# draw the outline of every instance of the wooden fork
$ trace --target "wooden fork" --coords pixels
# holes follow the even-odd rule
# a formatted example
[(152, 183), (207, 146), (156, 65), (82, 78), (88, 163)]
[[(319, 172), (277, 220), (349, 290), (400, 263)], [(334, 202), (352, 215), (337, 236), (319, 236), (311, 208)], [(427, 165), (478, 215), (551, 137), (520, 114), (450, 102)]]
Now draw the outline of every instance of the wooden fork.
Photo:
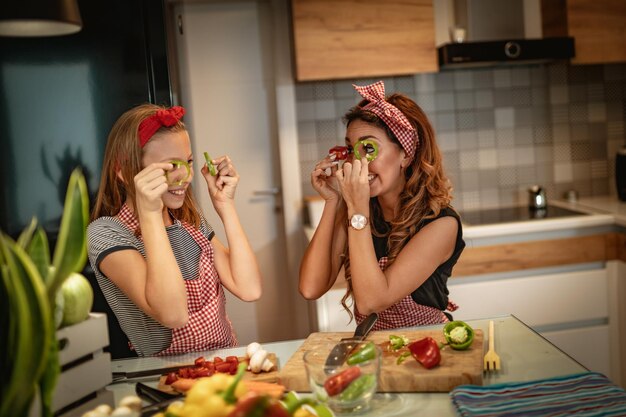
[(487, 352), (484, 357), (484, 371), (491, 371), (500, 370), (500, 358), (496, 352), (494, 346), (494, 323), (492, 319), (489, 323), (489, 348)]

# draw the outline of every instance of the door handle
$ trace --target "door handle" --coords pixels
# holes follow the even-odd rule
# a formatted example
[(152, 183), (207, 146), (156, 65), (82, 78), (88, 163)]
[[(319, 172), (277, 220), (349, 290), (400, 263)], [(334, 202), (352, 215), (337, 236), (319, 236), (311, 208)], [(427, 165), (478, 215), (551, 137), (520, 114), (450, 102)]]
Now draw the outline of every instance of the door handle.
[(280, 188), (278, 187), (268, 188), (270, 189), (261, 190), (257, 190), (253, 191), (253, 194), (257, 196), (276, 196), (280, 194)]

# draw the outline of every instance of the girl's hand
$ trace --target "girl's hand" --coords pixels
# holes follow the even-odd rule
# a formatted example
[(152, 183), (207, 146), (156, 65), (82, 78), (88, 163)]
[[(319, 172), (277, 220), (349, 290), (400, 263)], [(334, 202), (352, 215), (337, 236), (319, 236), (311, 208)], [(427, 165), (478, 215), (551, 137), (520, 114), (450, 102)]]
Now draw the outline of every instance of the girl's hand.
[(206, 164), (202, 167), (201, 171), (207, 183), (210, 196), (214, 207), (233, 202), (237, 185), (239, 181), (239, 176), (230, 159), (227, 155), (212, 160), (217, 172), (216, 176), (211, 175)]
[[(311, 183), (313, 187), (325, 201), (333, 200), (341, 198), (341, 192), (335, 175), (338, 169), (338, 163), (331, 161), (329, 157), (327, 157), (318, 162), (311, 174)], [(329, 168), (330, 170), (330, 175), (325, 174)]]
[(364, 156), (361, 160), (354, 160), (351, 162), (345, 162), (342, 168), (336, 172), (336, 177), (344, 199), (346, 203), (349, 213), (357, 212), (362, 213), (369, 209), (370, 191), (368, 177), (369, 173), (367, 160)]
[(162, 212), (164, 205), (162, 199), (163, 194), (168, 191), (168, 186), (165, 172), (173, 169), (172, 163), (152, 163), (146, 167), (134, 177), (134, 181), (136, 193), (136, 201), (138, 211), (160, 213)]

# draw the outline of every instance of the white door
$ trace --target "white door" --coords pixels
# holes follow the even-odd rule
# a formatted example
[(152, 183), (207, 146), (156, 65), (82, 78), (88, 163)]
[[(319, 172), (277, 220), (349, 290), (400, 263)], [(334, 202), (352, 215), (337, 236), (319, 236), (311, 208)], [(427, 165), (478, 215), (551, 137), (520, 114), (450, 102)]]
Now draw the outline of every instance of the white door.
[[(257, 341), (284, 340), (294, 337), (296, 333), (294, 317), (295, 277), (288, 277), (285, 256), (285, 238), (280, 195), (275, 195), (281, 182), (277, 138), (275, 92), (273, 64), (271, 12), (269, 3), (252, 1), (212, 1), (208, 3), (185, 3), (174, 7), (175, 32), (180, 86), (179, 101), (188, 111), (184, 119), (189, 127), (195, 159), (201, 165), (203, 152), (208, 151), (213, 158), (228, 154), (241, 175), (236, 197), (236, 202), (243, 226), (256, 253), (264, 278), (263, 296), (257, 303), (244, 303), (228, 293), (227, 310), (241, 344)], [(207, 218), (224, 245), (226, 241), (221, 223), (210, 202), (203, 179), (198, 174), (194, 183), (195, 193)]]

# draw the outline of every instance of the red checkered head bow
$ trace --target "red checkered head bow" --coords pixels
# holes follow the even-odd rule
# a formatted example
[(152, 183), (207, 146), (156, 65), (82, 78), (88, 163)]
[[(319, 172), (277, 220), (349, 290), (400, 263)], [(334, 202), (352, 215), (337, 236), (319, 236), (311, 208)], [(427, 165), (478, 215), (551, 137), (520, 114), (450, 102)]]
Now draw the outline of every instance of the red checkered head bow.
[(185, 113), (185, 109), (180, 106), (174, 106), (168, 109), (160, 109), (154, 114), (148, 117), (141, 122), (138, 129), (140, 147), (143, 148), (151, 138), (162, 126), (169, 127), (173, 126), (182, 118)]
[(411, 159), (414, 157), (419, 141), (417, 130), (411, 124), (405, 115), (396, 107), (385, 100), (385, 92), (383, 80), (366, 86), (358, 86), (353, 84), (353, 86), (362, 97), (370, 102), (362, 109), (372, 112), (384, 122), (396, 136), (406, 153)]

